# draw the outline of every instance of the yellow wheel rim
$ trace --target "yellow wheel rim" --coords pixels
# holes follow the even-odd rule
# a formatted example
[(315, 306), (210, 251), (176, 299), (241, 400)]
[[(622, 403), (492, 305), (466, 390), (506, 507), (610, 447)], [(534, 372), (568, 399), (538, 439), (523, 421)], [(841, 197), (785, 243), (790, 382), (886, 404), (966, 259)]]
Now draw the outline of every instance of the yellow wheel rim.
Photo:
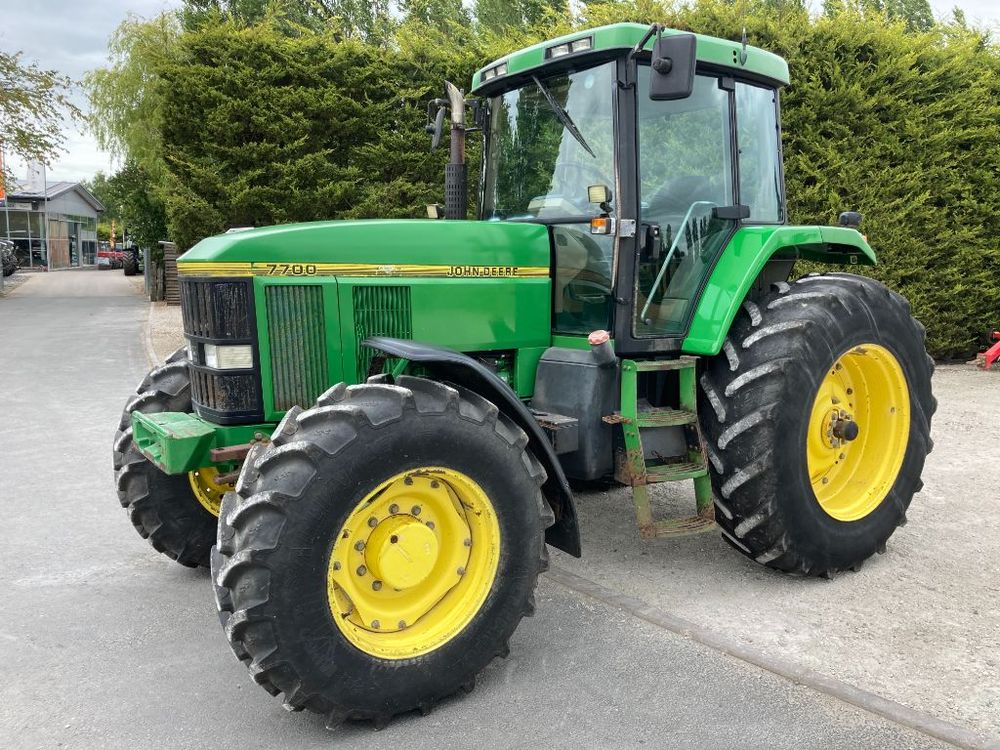
[(218, 483), (219, 471), (214, 467), (204, 467), (188, 473), (189, 482), (195, 497), (204, 508), (215, 516), (219, 516), (222, 499), (225, 493), (234, 490), (235, 486), (231, 483)]
[(849, 350), (836, 359), (820, 385), (812, 408), (807, 437), (807, 462), (812, 488), (821, 508), (836, 520), (847, 522), (856, 521), (872, 513), (885, 499), (894, 484), (903, 462), (908, 442), (910, 422), (910, 403), (907, 382), (899, 362), (887, 348), (873, 344), (863, 344)]
[(334, 621), (349, 642), (367, 654), (384, 659), (405, 659), (434, 651), (460, 633), (479, 612), (495, 581), (500, 551), (500, 531), (494, 507), (481, 487), (466, 475), (450, 469), (429, 466), (398, 474), (375, 488), (353, 510), (338, 533), (330, 555), (327, 574), (328, 601)]

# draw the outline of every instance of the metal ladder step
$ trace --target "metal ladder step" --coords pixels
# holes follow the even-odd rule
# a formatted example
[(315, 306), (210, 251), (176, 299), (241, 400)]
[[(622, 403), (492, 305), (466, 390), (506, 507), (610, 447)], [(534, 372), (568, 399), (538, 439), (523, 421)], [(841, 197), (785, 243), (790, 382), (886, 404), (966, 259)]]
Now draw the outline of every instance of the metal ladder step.
[(708, 475), (708, 467), (702, 462), (692, 462), (691, 461), (650, 466), (647, 464), (644, 484), (700, 478)]
[[(683, 356), (675, 359), (642, 361), (621, 360), (621, 400), (619, 413), (604, 418), (605, 422), (622, 425), (625, 451), (624, 460), (620, 465), (619, 478), (631, 487), (640, 534), (644, 538), (686, 535), (715, 529), (713, 500), (707, 457), (697, 415), (696, 370), (698, 357)], [(691, 479), (695, 483), (696, 516), (654, 520), (648, 484)], [(639, 373), (676, 371), (678, 376), (679, 398), (676, 408), (658, 407), (639, 410)], [(643, 431), (671, 427), (685, 427), (688, 440), (688, 451), (671, 462), (649, 464), (646, 459), (642, 436)]]
[(642, 410), (637, 412), (636, 422), (637, 426), (654, 428), (658, 427), (677, 426), (688, 424), (693, 424), (697, 422), (697, 415), (693, 410), (657, 408), (648, 410)]

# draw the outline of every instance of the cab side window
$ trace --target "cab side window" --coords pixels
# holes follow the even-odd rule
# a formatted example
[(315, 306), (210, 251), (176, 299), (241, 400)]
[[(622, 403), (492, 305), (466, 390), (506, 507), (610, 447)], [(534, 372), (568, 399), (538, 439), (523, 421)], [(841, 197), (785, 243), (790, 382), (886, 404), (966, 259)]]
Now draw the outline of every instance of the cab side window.
[(736, 104), (737, 138), (739, 153), (739, 201), (750, 207), (750, 223), (783, 223), (784, 214), (781, 196), (781, 177), (776, 95), (775, 90), (738, 82), (736, 86)]

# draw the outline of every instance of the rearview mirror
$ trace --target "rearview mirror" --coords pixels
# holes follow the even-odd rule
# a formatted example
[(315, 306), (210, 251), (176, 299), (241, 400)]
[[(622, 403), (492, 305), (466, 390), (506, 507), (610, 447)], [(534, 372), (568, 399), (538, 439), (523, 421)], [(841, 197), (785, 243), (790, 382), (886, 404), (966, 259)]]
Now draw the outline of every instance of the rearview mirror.
[(696, 59), (696, 37), (692, 34), (676, 34), (664, 36), (658, 34), (653, 46), (650, 76), (649, 99), (656, 101), (666, 101), (688, 98), (693, 90)]

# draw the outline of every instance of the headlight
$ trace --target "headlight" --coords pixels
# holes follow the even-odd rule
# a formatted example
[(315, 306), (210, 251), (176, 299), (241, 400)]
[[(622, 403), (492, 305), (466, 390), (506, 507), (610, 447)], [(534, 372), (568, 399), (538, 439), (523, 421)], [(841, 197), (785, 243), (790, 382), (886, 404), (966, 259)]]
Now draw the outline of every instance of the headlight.
[(205, 343), (203, 349), (204, 365), (210, 368), (223, 370), (236, 369), (249, 369), (253, 367), (253, 356), (252, 345), (218, 345)]

